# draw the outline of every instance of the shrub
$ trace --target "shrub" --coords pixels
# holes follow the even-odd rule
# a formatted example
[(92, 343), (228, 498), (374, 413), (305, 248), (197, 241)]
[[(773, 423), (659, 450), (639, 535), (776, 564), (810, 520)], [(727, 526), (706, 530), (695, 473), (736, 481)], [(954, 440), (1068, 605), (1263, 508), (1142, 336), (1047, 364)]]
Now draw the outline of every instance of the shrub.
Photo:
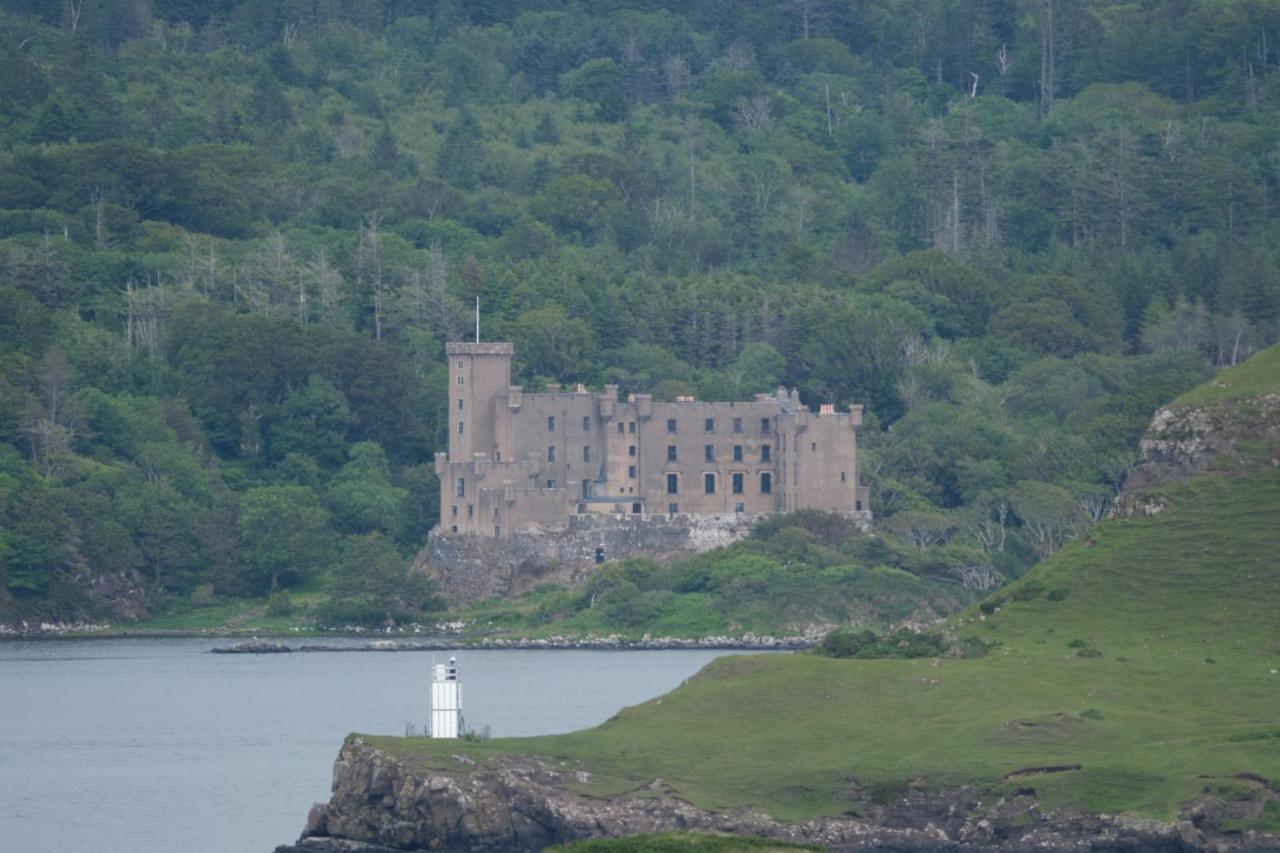
[(1079, 716), (1084, 719), (1095, 720), (1103, 720), (1104, 716), (1101, 711), (1095, 708), (1089, 708), (1079, 713)]
[(1086, 658), (1097, 658), (1102, 656), (1102, 652), (1095, 648), (1089, 647), (1087, 648), (1083, 648), (1077, 651), (1077, 657)]
[(277, 591), (269, 596), (266, 608), (266, 615), (270, 617), (277, 618), (287, 617), (293, 614), (295, 609), (291, 598), (286, 591)]

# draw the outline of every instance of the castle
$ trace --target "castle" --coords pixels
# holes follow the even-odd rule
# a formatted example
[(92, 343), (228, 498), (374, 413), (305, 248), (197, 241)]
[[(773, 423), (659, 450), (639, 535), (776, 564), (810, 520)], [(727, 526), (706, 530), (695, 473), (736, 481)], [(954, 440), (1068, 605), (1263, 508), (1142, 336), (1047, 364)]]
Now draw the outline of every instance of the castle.
[(500, 540), (528, 532), (567, 530), (575, 519), (610, 517), (618, 523), (757, 517), (811, 507), (869, 520), (868, 490), (859, 485), (855, 434), (863, 416), (861, 405), (840, 413), (827, 403), (814, 413), (801, 404), (797, 391), (760, 394), (746, 402), (657, 401), (642, 393), (620, 400), (617, 386), (607, 384), (603, 393), (550, 386), (545, 393), (527, 393), (511, 383), (512, 343), (447, 343), (449, 378), (449, 452), (436, 454), (435, 467), (441, 486), (441, 518), (433, 537), (463, 534)]

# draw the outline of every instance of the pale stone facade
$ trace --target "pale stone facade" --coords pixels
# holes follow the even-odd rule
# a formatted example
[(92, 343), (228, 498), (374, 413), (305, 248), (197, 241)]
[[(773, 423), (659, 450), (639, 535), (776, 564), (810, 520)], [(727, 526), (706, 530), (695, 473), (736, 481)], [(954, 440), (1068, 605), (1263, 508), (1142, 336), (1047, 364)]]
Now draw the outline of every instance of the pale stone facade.
[(516, 532), (564, 530), (574, 516), (758, 516), (810, 507), (868, 520), (867, 489), (858, 485), (856, 430), (861, 422), (861, 405), (841, 413), (824, 404), (816, 414), (802, 405), (794, 389), (744, 402), (656, 401), (641, 393), (621, 401), (616, 386), (606, 386), (604, 393), (552, 388), (543, 393), (528, 393), (510, 383), (512, 343), (449, 343), (449, 452), (436, 454), (435, 469), (441, 484), (441, 517), (436, 535), (465, 534), (504, 539)]

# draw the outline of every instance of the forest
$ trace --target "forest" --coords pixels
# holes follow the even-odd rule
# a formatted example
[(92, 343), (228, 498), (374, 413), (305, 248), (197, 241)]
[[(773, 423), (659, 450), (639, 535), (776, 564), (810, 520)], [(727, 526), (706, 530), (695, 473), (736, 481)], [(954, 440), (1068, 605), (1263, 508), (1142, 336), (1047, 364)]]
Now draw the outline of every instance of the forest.
[[(1157, 407), (1279, 338), (1280, 334), (1280, 0), (509, 0), (0, 0), (0, 503), (0, 618), (128, 618), (254, 599), (283, 615), (302, 602), (329, 623), (420, 619), (446, 605), (408, 565), (439, 513), (432, 455), (446, 446), (444, 341), (467, 337), (477, 296), (486, 340), (513, 340), (524, 386), (563, 381), (720, 401), (794, 385), (807, 403), (866, 404), (862, 467), (881, 535), (879, 545), (833, 543), (809, 563), (836, 578), (876, 572), (981, 588), (1018, 576), (1102, 517), (1136, 458), (1137, 440)], [(766, 543), (701, 557), (688, 571), (782, 579), (806, 566), (805, 548)], [(633, 600), (661, 567), (615, 567)]]

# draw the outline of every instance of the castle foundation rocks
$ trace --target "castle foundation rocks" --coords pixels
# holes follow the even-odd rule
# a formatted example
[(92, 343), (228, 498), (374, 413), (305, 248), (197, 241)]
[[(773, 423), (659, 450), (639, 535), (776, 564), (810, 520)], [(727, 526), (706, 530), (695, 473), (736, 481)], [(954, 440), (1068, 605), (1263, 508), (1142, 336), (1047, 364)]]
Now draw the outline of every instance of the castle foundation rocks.
[(432, 576), (446, 595), (461, 603), (471, 603), (494, 595), (517, 596), (543, 583), (554, 582), (574, 588), (587, 578), (595, 565), (597, 549), (601, 547), (607, 560), (641, 557), (663, 559), (725, 546), (746, 536), (752, 526), (765, 515), (729, 514), (725, 515), (621, 515), (575, 515), (564, 528), (521, 530), (502, 538), (433, 532), (415, 561), (415, 568)]

